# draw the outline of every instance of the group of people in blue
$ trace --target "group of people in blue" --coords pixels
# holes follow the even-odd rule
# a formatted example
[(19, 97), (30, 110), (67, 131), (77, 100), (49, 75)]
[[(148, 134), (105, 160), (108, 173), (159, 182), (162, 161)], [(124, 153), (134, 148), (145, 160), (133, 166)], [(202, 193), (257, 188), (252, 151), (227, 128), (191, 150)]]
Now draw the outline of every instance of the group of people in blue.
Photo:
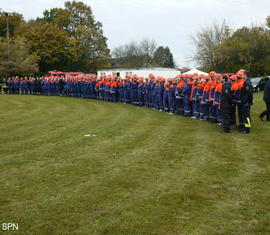
[(236, 125), (238, 116), (239, 121), (238, 130), (243, 133), (250, 133), (250, 108), (253, 102), (252, 89), (248, 76), (244, 70), (240, 70), (235, 74), (218, 74), (211, 71), (209, 75), (189, 74), (180, 75), (175, 78), (169, 78), (157, 77), (152, 74), (145, 78), (134, 75), (123, 78), (112, 75), (98, 77), (94, 75), (87, 75), (74, 77), (52, 76), (45, 76), (40, 78), (26, 77), (12, 77), (7, 79), (8, 94), (24, 94), (77, 97), (102, 100), (109, 102), (120, 102), (124, 104), (130, 104), (138, 106), (143, 106), (172, 114), (181, 115), (195, 119), (204, 120), (223, 126), (224, 132), (230, 132), (230, 125)]

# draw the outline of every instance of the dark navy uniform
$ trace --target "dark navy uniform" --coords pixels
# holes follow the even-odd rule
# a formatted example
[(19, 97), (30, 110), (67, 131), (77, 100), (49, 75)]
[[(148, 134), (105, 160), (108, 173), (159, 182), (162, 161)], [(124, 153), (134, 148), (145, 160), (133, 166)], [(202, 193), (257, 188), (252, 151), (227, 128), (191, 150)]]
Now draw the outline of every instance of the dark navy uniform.
[(229, 82), (225, 82), (222, 87), (222, 91), (220, 99), (220, 104), (221, 112), (222, 124), (224, 132), (228, 133), (229, 131), (230, 133), (230, 126), (231, 112), (232, 100), (232, 96), (231, 83)]

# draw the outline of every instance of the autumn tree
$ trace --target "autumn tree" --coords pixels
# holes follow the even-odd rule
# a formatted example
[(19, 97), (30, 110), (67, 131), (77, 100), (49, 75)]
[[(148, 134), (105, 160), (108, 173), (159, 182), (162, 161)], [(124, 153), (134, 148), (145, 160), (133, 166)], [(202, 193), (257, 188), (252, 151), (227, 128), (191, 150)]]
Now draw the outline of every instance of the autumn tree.
[(230, 71), (236, 71), (240, 68), (243, 68), (249, 71), (253, 76), (261, 75), (265, 75), (270, 74), (270, 34), (269, 30), (262, 27), (243, 27), (235, 31), (235, 32), (231, 37), (225, 40), (221, 43), (215, 47), (215, 53), (219, 62), (217, 65), (216, 69), (221, 72)]
[(54, 8), (49, 10), (45, 10), (42, 17), (27, 22), (23, 20), (21, 15), (14, 13), (7, 15), (0, 13), (0, 37), (6, 36), (6, 21), (9, 21), (11, 37), (19, 36), (26, 39), (26, 43), (30, 52), (38, 55), (40, 60), (38, 64), (41, 72), (46, 72), (51, 69), (68, 71), (75, 70), (73, 71), (93, 72), (101, 68), (110, 67), (110, 52), (107, 45), (107, 39), (104, 37), (101, 23), (95, 20), (91, 7), (81, 2), (67, 1), (64, 8)]
[[(15, 36), (15, 32), (17, 27), (19, 27), (22, 22), (24, 21), (22, 15), (15, 12), (9, 12), (11, 13), (5, 12), (0, 10), (0, 37), (7, 37), (7, 30), (9, 33), (9, 37), (11, 37)], [(7, 28), (8, 26), (8, 30)]]
[(215, 47), (222, 42), (230, 37), (232, 33), (232, 31), (225, 21), (221, 24), (215, 23), (212, 25), (201, 28), (196, 34), (191, 37), (193, 43), (196, 49), (195, 56), (194, 54), (193, 59), (207, 70), (212, 70), (216, 68), (218, 62), (217, 59), (215, 52)]
[(33, 23), (31, 26), (31, 30), (29, 30), (25, 36), (30, 44), (30, 52), (36, 54), (40, 57), (39, 66), (41, 72), (45, 72), (56, 69), (59, 70), (66, 70), (72, 63), (76, 63), (78, 60), (77, 51), (72, 47), (76, 47), (78, 43), (74, 42), (75, 46), (72, 46), (72, 39), (68, 39), (67, 34), (64, 30), (60, 30), (55, 24), (47, 23)]
[(5, 76), (17, 74), (26, 74), (38, 72), (38, 63), (39, 58), (36, 54), (32, 53), (29, 53), (28, 47), (26, 42), (24, 38), (18, 37), (14, 38), (12, 38), (9, 43), (5, 40), (4, 39), (0, 40), (0, 75)]
[(91, 8), (82, 2), (71, 1), (65, 2), (65, 9), (68, 13), (69, 17), (69, 22), (66, 27), (67, 32), (70, 37), (74, 37), (78, 43), (78, 61), (77, 66), (79, 70), (87, 71), (95, 71), (99, 68), (105, 68), (110, 66), (109, 59), (110, 61), (110, 52), (107, 46), (107, 38), (103, 35), (102, 24), (95, 20)]
[[(53, 44), (59, 46), (56, 50), (62, 49), (55, 57), (61, 57), (60, 53), (64, 53), (65, 48), (65, 54), (62, 61), (55, 60), (51, 61), (53, 66), (53, 63), (56, 70), (62, 68), (67, 70), (67, 67), (72, 70), (79, 70), (87, 72), (93, 72), (101, 68), (110, 67), (110, 52), (107, 45), (107, 38), (103, 36), (102, 24), (95, 20), (91, 7), (82, 2), (70, 1), (65, 2), (65, 8), (54, 8), (50, 10), (45, 10), (42, 18), (38, 18), (37, 21), (42, 24), (50, 24), (59, 28), (59, 35), (62, 31), (60, 38), (59, 37), (61, 44), (65, 36), (67, 43), (63, 43), (63, 47), (57, 44)], [(70, 54), (71, 51), (74, 54)]]

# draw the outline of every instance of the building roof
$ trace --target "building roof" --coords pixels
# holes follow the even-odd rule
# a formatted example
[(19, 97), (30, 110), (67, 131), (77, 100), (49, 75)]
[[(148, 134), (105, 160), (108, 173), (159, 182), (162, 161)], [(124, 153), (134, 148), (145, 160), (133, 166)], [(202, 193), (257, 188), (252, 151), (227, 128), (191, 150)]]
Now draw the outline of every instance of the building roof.
[(208, 75), (208, 73), (195, 69), (193, 69), (189, 71), (182, 74), (193, 74), (197, 73), (199, 75)]
[(131, 71), (138, 70), (153, 71), (180, 71), (177, 69), (173, 68), (169, 68), (155, 67), (153, 68), (149, 67), (147, 68), (138, 68), (140, 69), (135, 68), (129, 69), (131, 68), (127, 68), (111, 69), (107, 69), (97, 70), (100, 71), (116, 71), (114, 72), (121, 71)]

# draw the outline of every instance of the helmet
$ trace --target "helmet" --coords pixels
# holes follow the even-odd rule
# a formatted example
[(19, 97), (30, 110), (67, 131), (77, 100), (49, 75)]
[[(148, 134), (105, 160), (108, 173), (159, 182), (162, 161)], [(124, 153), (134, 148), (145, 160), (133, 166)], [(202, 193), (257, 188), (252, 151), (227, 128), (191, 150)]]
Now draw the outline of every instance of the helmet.
[(153, 74), (149, 74), (149, 78), (152, 79), (156, 78), (155, 77), (155, 75)]
[(216, 74), (216, 72), (215, 71), (211, 71), (209, 74), (209, 76), (215, 76)]
[(237, 72), (236, 76), (239, 77), (243, 77), (244, 75), (244, 73), (242, 72)]
[(233, 80), (237, 80), (237, 76), (235, 75), (233, 75), (229, 77), (231, 78), (229, 79)]
[(244, 73), (246, 71), (243, 69), (241, 69), (237, 72), (241, 72)]

